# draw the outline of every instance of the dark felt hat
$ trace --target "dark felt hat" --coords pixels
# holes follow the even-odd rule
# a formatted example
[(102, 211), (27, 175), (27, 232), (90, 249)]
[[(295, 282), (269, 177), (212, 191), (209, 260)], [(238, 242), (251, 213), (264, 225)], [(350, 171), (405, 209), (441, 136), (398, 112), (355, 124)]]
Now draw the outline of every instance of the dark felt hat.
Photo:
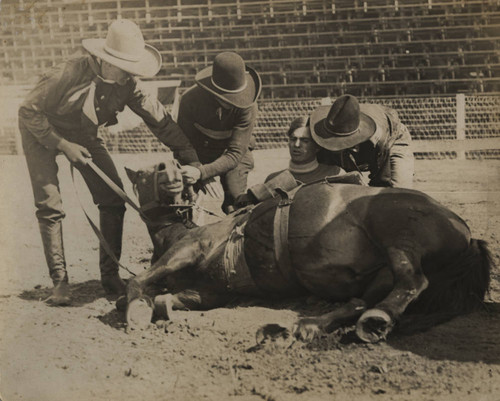
[(247, 66), (241, 57), (237, 53), (231, 52), (222, 52), (217, 55), (214, 60), (213, 65), (202, 70), (195, 76), (195, 80), (198, 85), (216, 96), (222, 100), (238, 108), (246, 108), (252, 105), (257, 99), (260, 93), (262, 85), (259, 74), (253, 69)]
[(312, 112), (310, 120), (312, 138), (323, 148), (333, 151), (337, 151), (353, 147), (365, 141), (375, 133), (376, 125), (374, 121), (371, 117), (360, 111), (359, 103), (356, 97), (349, 95), (344, 95), (337, 98), (332, 106), (321, 106)]

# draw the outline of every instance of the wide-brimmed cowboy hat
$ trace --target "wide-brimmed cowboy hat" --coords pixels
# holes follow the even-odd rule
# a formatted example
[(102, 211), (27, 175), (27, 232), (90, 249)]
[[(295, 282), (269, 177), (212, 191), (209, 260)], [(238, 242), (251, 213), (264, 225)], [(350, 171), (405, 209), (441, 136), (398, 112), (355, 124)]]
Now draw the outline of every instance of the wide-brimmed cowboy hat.
[(257, 99), (261, 90), (261, 80), (259, 74), (253, 69), (247, 66), (241, 57), (237, 53), (231, 52), (222, 52), (215, 57), (213, 65), (202, 70), (196, 74), (195, 79), (196, 83), (202, 88), (208, 91), (224, 101), (238, 108), (246, 108), (252, 105)]
[(157, 74), (161, 68), (162, 62), (161, 56), (158, 50), (149, 45), (145, 44), (141, 30), (134, 22), (125, 19), (121, 19), (112, 22), (108, 29), (106, 39), (84, 39), (82, 42), (83, 47), (91, 54), (131, 74), (146, 77), (151, 77)]
[(312, 112), (310, 119), (311, 133), (314, 140), (322, 147), (328, 150), (337, 151), (350, 148), (364, 142), (374, 134), (376, 129), (376, 123), (371, 117), (360, 111), (359, 103), (356, 97), (349, 95), (343, 95), (336, 99), (334, 103), (330, 106), (321, 106)]

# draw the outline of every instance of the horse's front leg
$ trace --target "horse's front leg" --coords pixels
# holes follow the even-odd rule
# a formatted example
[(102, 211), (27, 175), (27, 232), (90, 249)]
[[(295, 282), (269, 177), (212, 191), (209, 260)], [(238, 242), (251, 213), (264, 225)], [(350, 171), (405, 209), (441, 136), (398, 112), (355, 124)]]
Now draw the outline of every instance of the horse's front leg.
[(393, 288), (385, 298), (373, 308), (366, 310), (357, 322), (356, 331), (357, 336), (362, 340), (368, 342), (376, 342), (386, 338), (391, 329), (410, 303), (418, 297), (422, 291), (426, 289), (428, 285), (428, 281), (423, 273), (420, 262), (420, 254), (417, 250), (410, 247), (398, 248), (392, 247), (388, 249), (388, 256), (394, 280), (394, 284)]
[(126, 293), (127, 297), (127, 305), (126, 318), (128, 327), (133, 328), (146, 327), (151, 321), (153, 310), (153, 302), (144, 293), (144, 289), (151, 284), (160, 281), (168, 275), (174, 272), (189, 266), (197, 265), (203, 261), (204, 255), (200, 241), (192, 240), (181, 240), (175, 244), (154, 263), (149, 269), (130, 280), (129, 280)]

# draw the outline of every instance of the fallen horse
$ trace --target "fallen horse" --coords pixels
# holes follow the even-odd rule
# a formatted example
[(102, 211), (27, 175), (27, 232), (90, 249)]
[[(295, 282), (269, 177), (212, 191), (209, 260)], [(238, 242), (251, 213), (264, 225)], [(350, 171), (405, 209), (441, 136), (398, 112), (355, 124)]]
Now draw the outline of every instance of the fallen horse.
[(127, 324), (133, 327), (149, 322), (153, 317), (154, 304), (152, 297), (159, 295), (167, 315), (173, 309), (209, 309), (223, 306), (237, 294), (265, 298), (282, 299), (312, 294), (342, 305), (325, 314), (298, 320), (293, 330), (297, 338), (309, 340), (321, 332), (330, 332), (344, 325), (356, 324), (356, 334), (362, 341), (375, 342), (385, 339), (400, 317), (415, 314), (438, 317), (433, 324), (476, 309), (481, 305), (488, 287), (492, 262), (485, 242), (472, 238), (467, 224), (457, 215), (425, 194), (414, 190), (369, 187), (357, 185), (332, 183), (327, 180), (300, 187), (288, 194), (277, 189), (276, 196), (257, 205), (232, 214), (212, 224), (196, 228), (190, 219), (190, 209), (178, 164), (170, 161), (147, 169), (127, 172), (137, 193), (154, 246), (152, 266), (127, 283)]

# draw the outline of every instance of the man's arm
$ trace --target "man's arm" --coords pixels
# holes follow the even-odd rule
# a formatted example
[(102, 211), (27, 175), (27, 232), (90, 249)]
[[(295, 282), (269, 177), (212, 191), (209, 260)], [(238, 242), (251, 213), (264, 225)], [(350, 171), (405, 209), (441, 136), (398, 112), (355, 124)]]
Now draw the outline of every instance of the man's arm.
[(173, 151), (174, 157), (178, 159), (181, 164), (188, 164), (196, 166), (200, 165), (196, 152), (191, 143), (184, 133), (167, 112), (165, 108), (157, 98), (150, 95), (143, 89), (141, 82), (137, 80), (133, 94), (127, 104), (131, 110), (141, 117), (148, 127), (159, 140)]
[(44, 146), (49, 149), (57, 149), (62, 138), (56, 132), (54, 128), (49, 122), (47, 116), (51, 110), (54, 110), (64, 95), (71, 87), (75, 72), (66, 63), (56, 67), (45, 74), (27, 96), (21, 105), (18, 114), (20, 123)]
[[(49, 149), (57, 149), (64, 153), (68, 160), (72, 163), (86, 164), (87, 160), (91, 156), (87, 149), (82, 146), (62, 138), (57, 133), (52, 125), (48, 120), (47, 116), (51, 111), (56, 110), (61, 101), (67, 93), (76, 83), (83, 73), (80, 63), (64, 63), (45, 74), (38, 83), (27, 96), (21, 105), (18, 112), (19, 122), (30, 134), (34, 136), (39, 143)], [(85, 91), (86, 87), (81, 90)]]
[[(240, 111), (238, 120), (232, 129), (232, 134), (228, 146), (223, 154), (211, 163), (205, 164), (200, 167), (201, 175), (202, 180), (221, 175), (236, 167), (244, 155), (248, 150), (257, 115), (258, 109), (256, 103), (254, 105), (246, 109)], [(195, 132), (193, 117), (188, 105), (183, 105), (181, 101), (181, 108), (179, 111), (179, 125), (185, 130), (187, 135), (200, 135)]]

